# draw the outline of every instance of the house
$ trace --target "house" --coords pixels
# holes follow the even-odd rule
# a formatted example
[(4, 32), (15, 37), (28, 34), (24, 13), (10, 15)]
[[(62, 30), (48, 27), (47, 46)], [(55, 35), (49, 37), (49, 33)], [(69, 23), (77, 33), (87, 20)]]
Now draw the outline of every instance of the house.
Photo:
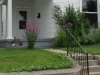
[[(90, 0), (94, 2), (95, 2), (96, 6), (95, 9), (97, 10), (90, 11), (89, 12), (87, 8), (86, 7), (86, 1), (89, 1), (87, 0), (0, 0), (0, 35), (1, 43), (0, 47), (6, 47), (4, 46), (8, 47), (10, 42), (10, 44), (11, 44), (14, 38), (15, 37), (19, 39), (24, 43), (22, 44), (25, 44), (25, 40), (22, 34), (24, 34), (23, 24), (25, 24), (25, 22), (27, 19), (32, 21), (36, 20), (37, 22), (37, 24), (40, 29), (40, 33), (38, 39), (42, 39), (43, 40), (38, 40), (37, 44), (38, 44), (42, 45), (41, 44), (45, 46), (46, 45), (51, 46), (52, 42), (51, 43), (50, 45), (50, 41), (52, 41), (52, 39), (55, 35), (57, 29), (59, 28), (57, 24), (56, 26), (54, 19), (52, 17), (52, 7), (54, 3), (59, 4), (64, 12), (65, 5), (66, 5), (70, 4), (74, 6), (76, 10), (79, 9), (80, 9), (81, 12), (84, 12), (85, 9), (87, 16), (91, 19), (91, 22), (98, 22), (99, 24), (100, 20), (100, 7), (99, 3), (100, 5), (100, 0)], [(93, 19), (90, 18), (92, 17)], [(47, 43), (42, 43), (45, 42)]]

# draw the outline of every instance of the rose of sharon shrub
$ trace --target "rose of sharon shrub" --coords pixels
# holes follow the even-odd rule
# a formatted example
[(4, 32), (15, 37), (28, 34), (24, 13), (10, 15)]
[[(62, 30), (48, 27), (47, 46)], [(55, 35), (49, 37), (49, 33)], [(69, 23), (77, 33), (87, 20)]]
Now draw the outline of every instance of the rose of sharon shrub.
[(34, 48), (34, 45), (39, 33), (39, 29), (36, 24), (35, 21), (33, 24), (30, 20), (30, 23), (27, 19), (26, 24), (26, 26), (25, 31), (24, 29), (25, 35), (24, 36), (27, 41), (28, 47), (26, 48), (30, 49)]

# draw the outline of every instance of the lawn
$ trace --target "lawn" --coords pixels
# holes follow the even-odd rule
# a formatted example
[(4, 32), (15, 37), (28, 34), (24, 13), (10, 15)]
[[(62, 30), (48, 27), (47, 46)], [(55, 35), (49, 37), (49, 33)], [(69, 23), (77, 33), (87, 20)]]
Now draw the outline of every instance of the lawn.
[(74, 65), (73, 61), (67, 58), (66, 55), (61, 54), (47, 51), (46, 50), (38, 49), (31, 50), (23, 49), (0, 49), (0, 72), (13, 72), (28, 71), (35, 71), (40, 70), (55, 69), (70, 68), (74, 66)]
[(100, 54), (100, 44), (97, 44), (93, 45), (84, 45), (82, 46), (86, 51), (87, 52), (91, 54)]
[[(92, 54), (100, 54), (100, 44), (96, 44), (94, 45), (82, 45), (82, 46), (87, 53)], [(65, 48), (61, 48), (59, 49), (66, 50), (66, 48)]]

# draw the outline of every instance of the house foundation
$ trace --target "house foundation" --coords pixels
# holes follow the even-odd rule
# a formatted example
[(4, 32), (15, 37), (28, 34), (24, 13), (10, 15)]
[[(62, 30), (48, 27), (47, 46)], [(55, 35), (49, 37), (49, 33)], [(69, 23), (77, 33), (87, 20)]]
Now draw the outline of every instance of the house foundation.
[[(27, 41), (23, 39), (21, 39), (19, 45), (17, 45), (13, 46), (14, 42), (14, 40), (12, 39), (6, 39), (4, 40), (0, 40), (0, 48), (27, 48)], [(50, 39), (37, 39), (36, 44), (35, 42), (34, 48), (51, 48), (53, 43), (53, 38), (48, 38)]]

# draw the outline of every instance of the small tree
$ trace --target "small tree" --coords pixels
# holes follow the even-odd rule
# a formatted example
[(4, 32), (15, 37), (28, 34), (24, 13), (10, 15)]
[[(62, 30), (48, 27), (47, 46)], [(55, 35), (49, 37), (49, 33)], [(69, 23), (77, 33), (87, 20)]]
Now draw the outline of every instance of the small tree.
[[(81, 42), (82, 34), (82, 30), (84, 27), (84, 31), (87, 35), (89, 32), (89, 30), (91, 26), (89, 20), (84, 16), (86, 15), (82, 13), (78, 10), (76, 11), (73, 6), (74, 5), (70, 6), (72, 5), (66, 6), (65, 7), (65, 11), (64, 12), (62, 11), (60, 6), (55, 4), (53, 7), (53, 11), (52, 9), (53, 13), (53, 18), (54, 18), (56, 23), (61, 27), (63, 27), (64, 30), (64, 27), (68, 27), (71, 32), (78, 41)], [(59, 31), (58, 33), (57, 31), (57, 36), (55, 37), (56, 39), (58, 35), (60, 35)], [(65, 39), (67, 39), (65, 38), (67, 37), (60, 38), (59, 36), (59, 39)], [(67, 35), (63, 33), (62, 33), (61, 35)], [(67, 44), (65, 43), (66, 41), (66, 40), (64, 42), (64, 44)], [(70, 40), (67, 42), (71, 42), (71, 40)], [(59, 42), (60, 44), (63, 42)], [(59, 48), (59, 44), (57, 44), (58, 46)], [(65, 45), (63, 45), (63, 46), (67, 46)], [(56, 42), (58, 41), (57, 39)], [(54, 44), (56, 44), (55, 42)]]
[(25, 35), (24, 36), (27, 41), (28, 47), (26, 48), (30, 49), (33, 49), (34, 47), (34, 45), (39, 33), (39, 29), (36, 24), (36, 23), (29, 22), (27, 19), (26, 24), (26, 26), (24, 31), (25, 33)]
[(80, 12), (79, 10), (75, 11), (75, 9), (72, 4), (72, 7), (71, 5), (67, 6), (65, 6), (65, 11), (64, 12), (62, 11), (60, 6), (55, 4), (53, 7), (53, 17), (58, 25), (62, 26), (63, 25), (68, 25), (69, 22), (73, 24), (72, 29), (73, 27), (74, 34), (76, 30), (76, 32), (79, 36), (81, 34), (80, 30), (81, 32), (82, 26), (83, 24), (83, 27), (86, 29), (84, 29), (87, 34), (89, 31), (90, 26), (91, 26), (89, 21), (85, 16), (85, 14)]

